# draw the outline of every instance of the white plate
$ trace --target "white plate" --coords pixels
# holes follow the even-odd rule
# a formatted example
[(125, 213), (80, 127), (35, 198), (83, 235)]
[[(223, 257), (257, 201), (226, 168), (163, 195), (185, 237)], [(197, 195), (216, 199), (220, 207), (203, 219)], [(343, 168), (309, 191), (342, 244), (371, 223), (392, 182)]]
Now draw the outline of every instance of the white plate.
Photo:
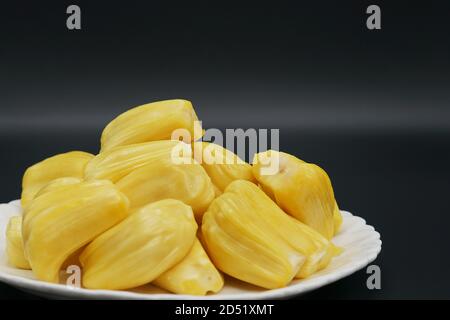
[(343, 222), (341, 232), (332, 240), (336, 244), (344, 248), (343, 253), (334, 259), (328, 267), (307, 279), (293, 281), (290, 285), (284, 288), (272, 290), (264, 290), (227, 277), (223, 290), (217, 294), (204, 297), (172, 294), (150, 285), (144, 286), (128, 291), (94, 290), (75, 288), (61, 284), (53, 284), (36, 280), (31, 271), (17, 269), (8, 264), (5, 254), (5, 230), (10, 217), (21, 214), (20, 202), (16, 200), (6, 204), (0, 204), (0, 281), (7, 283), (22, 290), (41, 296), (49, 298), (70, 299), (148, 299), (153, 300), (170, 299), (273, 299), (286, 298), (313, 290), (343, 278), (363, 268), (376, 258), (381, 249), (380, 235), (373, 227), (366, 224), (365, 220), (342, 210)]

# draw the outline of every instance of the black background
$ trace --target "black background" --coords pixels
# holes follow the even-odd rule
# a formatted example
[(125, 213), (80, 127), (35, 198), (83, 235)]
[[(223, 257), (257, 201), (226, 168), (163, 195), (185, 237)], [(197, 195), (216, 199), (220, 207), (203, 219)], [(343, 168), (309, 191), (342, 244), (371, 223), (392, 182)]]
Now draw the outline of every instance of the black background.
[[(363, 217), (382, 234), (383, 251), (375, 262), (382, 268), (382, 290), (369, 291), (366, 287), (365, 269), (339, 282), (300, 297), (305, 299), (328, 298), (343, 299), (450, 298), (449, 214), (450, 164), (450, 8), (446, 1), (317, 1), (313, 3), (298, 1), (240, 1), (179, 2), (171, 1), (100, 1), (18, 1), (0, 6), (0, 162), (1, 168), (0, 203), (19, 198), (21, 177), (26, 167), (50, 155), (74, 149), (97, 152), (101, 130), (107, 122), (128, 108), (148, 102), (171, 98), (184, 98), (192, 101), (205, 128), (280, 128), (281, 149), (324, 167), (332, 179), (340, 207)], [(69, 31), (66, 27), (66, 9), (69, 4), (78, 4), (82, 11), (82, 31)], [(382, 30), (369, 31), (366, 27), (366, 7), (377, 3), (382, 9)], [(0, 284), (0, 298), (33, 298), (4, 284)]]

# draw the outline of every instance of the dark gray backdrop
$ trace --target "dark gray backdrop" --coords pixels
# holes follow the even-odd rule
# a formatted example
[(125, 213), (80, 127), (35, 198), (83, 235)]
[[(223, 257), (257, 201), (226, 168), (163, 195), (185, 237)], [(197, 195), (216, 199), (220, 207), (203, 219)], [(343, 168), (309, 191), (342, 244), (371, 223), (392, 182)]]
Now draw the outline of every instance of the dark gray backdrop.
[[(52, 154), (75, 149), (97, 152), (100, 132), (104, 125), (116, 115), (130, 107), (152, 101), (171, 98), (185, 98), (192, 101), (205, 127), (234, 128), (280, 128), (281, 148), (311, 162), (319, 163), (331, 176), (340, 206), (365, 218), (382, 233), (383, 251), (376, 261), (382, 272), (382, 291), (369, 291), (365, 285), (366, 275), (364, 270), (346, 279), (305, 296), (311, 298), (450, 298), (449, 218), (448, 195), (450, 184), (450, 105), (450, 79), (449, 6), (442, 1), (397, 1), (393, 4), (380, 1), (318, 1), (314, 4), (298, 1), (246, 2), (216, 1), (212, 2), (129, 1), (17, 2), (0, 6), (0, 161), (1, 167), (0, 202), (19, 198), (21, 177), (26, 167)], [(66, 7), (74, 2), (82, 8), (82, 31), (68, 31), (65, 26)], [(379, 4), (382, 10), (382, 30), (370, 31), (365, 28), (365, 9), (370, 4)], [(0, 283), (0, 298), (31, 297)]]

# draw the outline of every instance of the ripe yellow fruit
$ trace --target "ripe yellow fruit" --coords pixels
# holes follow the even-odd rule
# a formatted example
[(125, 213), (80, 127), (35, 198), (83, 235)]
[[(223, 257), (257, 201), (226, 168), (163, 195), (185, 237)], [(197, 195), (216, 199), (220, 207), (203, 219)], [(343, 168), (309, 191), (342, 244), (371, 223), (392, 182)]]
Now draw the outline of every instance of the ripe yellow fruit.
[(198, 141), (205, 134), (190, 101), (174, 99), (145, 104), (126, 111), (107, 124), (102, 133), (100, 153), (96, 155), (79, 151), (57, 154), (29, 167), (23, 175), (21, 200), (23, 215), (10, 218), (6, 231), (6, 254), (10, 263), (18, 268), (31, 269), (37, 279), (56, 283), (65, 281), (59, 278), (61, 271), (74, 264), (82, 266), (82, 285), (89, 289), (125, 290), (151, 283), (176, 294), (201, 295), (220, 292), (224, 285), (223, 273), (262, 288), (274, 289), (286, 286), (295, 278), (306, 278), (327, 266), (342, 250), (330, 241), (341, 229), (343, 217), (335, 198), (331, 182), (326, 172), (316, 165), (304, 161), (286, 153), (271, 150), (256, 154), (251, 165), (229, 150), (217, 144)]
[[(256, 178), (262, 187), (276, 202), (283, 210), (302, 222), (316, 230), (328, 239), (332, 238), (334, 234), (334, 218), (335, 200), (332, 186), (329, 178), (325, 171), (318, 166), (313, 164), (307, 163), (293, 156), (286, 153), (270, 150), (255, 155), (253, 163), (253, 173)], [(279, 162), (279, 170), (273, 174), (264, 174), (264, 168), (268, 166), (266, 159)]]
[(341, 251), (318, 232), (283, 212), (262, 190), (252, 183), (245, 181), (235, 181), (228, 186), (225, 192), (234, 194), (247, 204), (248, 207), (259, 214), (259, 219), (265, 220), (268, 225), (272, 226), (272, 232), (276, 233), (293, 248), (298, 252), (306, 257), (305, 261), (295, 276), (297, 278), (304, 278), (309, 276), (315, 272), (326, 267), (332, 258)]
[(191, 140), (195, 140), (201, 137), (203, 133), (196, 114), (190, 101), (179, 99), (174, 99), (150, 103), (130, 109), (117, 117), (108, 124), (103, 131), (101, 138), (101, 152), (109, 150), (115, 147), (158, 140), (170, 140), (175, 129), (185, 129), (190, 133)]
[(217, 268), (234, 277), (261, 287), (271, 289), (285, 286), (298, 274), (308, 257), (295, 246), (305, 247), (304, 251), (309, 254), (309, 246), (314, 247), (313, 241), (303, 233), (295, 226), (298, 222), (284, 213), (253, 183), (241, 179), (233, 182), (226, 188), (225, 192), (214, 200), (203, 217), (202, 230), (202, 239), (206, 246), (207, 251)]
[(31, 269), (28, 261), (25, 257), (24, 252), (24, 248), (22, 234), (22, 216), (14, 216), (9, 219), (6, 231), (6, 254), (10, 263), (14, 266), (21, 269)]
[(335, 235), (339, 232), (342, 225), (343, 219), (342, 215), (336, 202), (335, 204), (334, 211), (333, 211), (334, 229), (334, 235)]
[(201, 165), (200, 165), (191, 158), (192, 164), (172, 164), (165, 161), (155, 161), (138, 168), (119, 180), (116, 184), (119, 189), (127, 196), (130, 201), (131, 210), (135, 209), (155, 201), (170, 198), (179, 200), (191, 206), (196, 217), (200, 221), (203, 214), (206, 210), (210, 203), (214, 198), (214, 187), (209, 177)]
[(169, 270), (165, 272), (153, 281), (153, 283), (162, 288), (177, 294), (205, 295), (209, 292), (216, 293), (220, 291), (224, 285), (224, 281), (222, 276), (213, 264), (206, 253), (199, 240), (195, 240), (194, 244), (186, 257), (179, 263)]
[(254, 182), (256, 181), (252, 173), (252, 167), (232, 152), (221, 146), (213, 143), (205, 142), (193, 142), (193, 151), (195, 160), (199, 162), (204, 168), (210, 177), (213, 183), (218, 189), (222, 193), (228, 185), (232, 182), (239, 179), (242, 180), (246, 180)]
[(83, 268), (83, 284), (86, 288), (99, 289), (127, 289), (139, 286), (150, 282), (177, 264), (189, 253), (196, 237), (197, 226), (191, 208), (180, 201), (172, 199), (167, 199), (152, 203), (139, 209), (119, 224), (102, 234), (86, 247), (80, 257)]
[(65, 177), (69, 177), (82, 178), (84, 174), (84, 169), (88, 161), (89, 161), (93, 158), (92, 154), (80, 151), (72, 151), (70, 152), (64, 153), (53, 156), (46, 159), (29, 167), (25, 172), (22, 183), (22, 192), (21, 201), (22, 207), (26, 207), (40, 189), (54, 179)]
[(172, 151), (176, 149), (183, 142), (167, 140), (163, 140), (124, 146), (121, 146), (104, 151), (97, 155), (86, 165), (85, 174), (85, 179), (107, 179), (113, 182), (116, 182), (134, 170), (150, 162), (157, 161), (164, 161), (168, 163), (174, 163)]
[(51, 192), (60, 188), (62, 188), (82, 182), (82, 179), (73, 177), (65, 177), (61, 178), (58, 178), (51, 181), (42, 187), (36, 194), (34, 198), (36, 198), (46, 193)]
[(25, 255), (28, 259), (35, 275), (38, 279), (50, 282), (59, 282), (59, 269), (70, 255), (125, 218), (128, 214), (128, 200), (110, 181), (104, 180), (83, 182), (56, 189), (50, 192), (45, 193), (36, 198), (26, 207), (22, 227)]

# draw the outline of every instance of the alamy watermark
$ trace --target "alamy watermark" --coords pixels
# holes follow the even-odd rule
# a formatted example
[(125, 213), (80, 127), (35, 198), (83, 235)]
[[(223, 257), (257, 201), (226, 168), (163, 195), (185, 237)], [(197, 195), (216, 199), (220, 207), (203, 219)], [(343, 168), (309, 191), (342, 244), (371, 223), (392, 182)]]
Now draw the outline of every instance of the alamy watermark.
[(381, 270), (379, 266), (374, 264), (373, 265), (369, 265), (366, 270), (366, 273), (371, 275), (367, 278), (366, 285), (369, 290), (380, 290), (381, 288)]
[(70, 276), (66, 279), (66, 284), (67, 286), (77, 288), (81, 288), (81, 283), (82, 273), (81, 268), (77, 265), (69, 265), (66, 269), (66, 274)]
[[(171, 139), (183, 142), (177, 145), (172, 149), (171, 157), (173, 164), (191, 164), (195, 161), (208, 164), (241, 164), (243, 159), (248, 159), (250, 163), (256, 153), (268, 150), (270, 136), (270, 150), (279, 151), (279, 129), (258, 129), (250, 128), (245, 130), (240, 128), (236, 129), (226, 129), (224, 134), (220, 129), (212, 128), (205, 130), (202, 141), (211, 140), (215, 143), (205, 146), (200, 143), (194, 143), (194, 148), (191, 142), (193, 139), (189, 130), (184, 128), (179, 128), (172, 132)], [(259, 154), (257, 160), (261, 165), (261, 175), (273, 175), (278, 173), (279, 169), (279, 157), (277, 152), (267, 154)], [(193, 136), (198, 137), (202, 136), (203, 131), (201, 121), (195, 121)], [(217, 145), (223, 147), (224, 149), (217, 150)], [(234, 152), (238, 157), (233, 154)]]
[(66, 26), (68, 30), (80, 30), (81, 28), (81, 10), (79, 6), (77, 5), (71, 5), (67, 7), (66, 12), (66, 13), (70, 15), (68, 16), (66, 22)]
[(377, 5), (371, 5), (367, 7), (366, 12), (368, 14), (370, 14), (366, 21), (366, 27), (370, 30), (380, 30), (381, 28), (381, 10), (379, 6)]

